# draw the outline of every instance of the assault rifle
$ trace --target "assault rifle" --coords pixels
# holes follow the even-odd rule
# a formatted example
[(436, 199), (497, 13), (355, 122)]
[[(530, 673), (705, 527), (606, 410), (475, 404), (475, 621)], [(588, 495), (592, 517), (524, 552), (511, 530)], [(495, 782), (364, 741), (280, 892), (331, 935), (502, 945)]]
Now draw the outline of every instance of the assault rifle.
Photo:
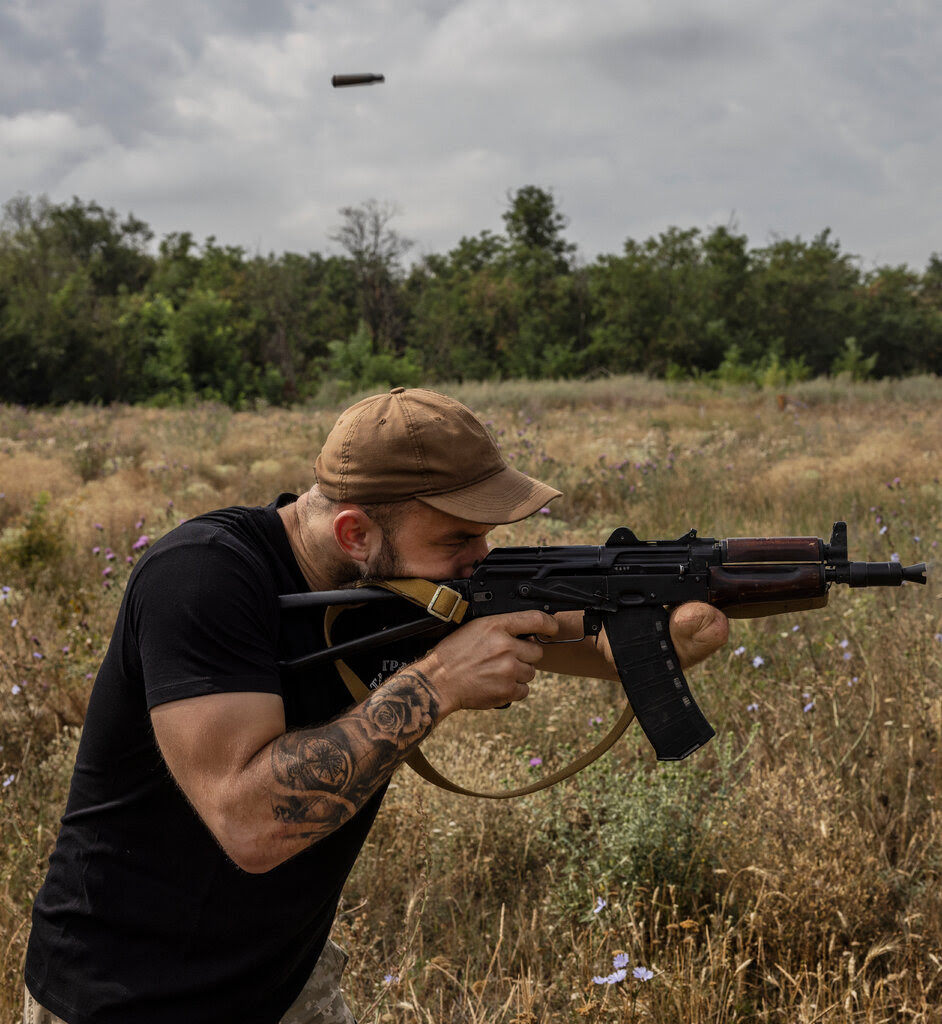
[(409, 637), (449, 629), (470, 618), (530, 609), (550, 612), (582, 610), (585, 636), (598, 636), (604, 626), (625, 693), (659, 760), (681, 760), (705, 744), (715, 733), (693, 699), (670, 640), (667, 608), (689, 601), (709, 602), (730, 617), (756, 617), (825, 607), (832, 583), (854, 588), (926, 583), (926, 563), (905, 567), (897, 562), (855, 562), (848, 559), (846, 522), (836, 522), (828, 541), (812, 537), (699, 539), (695, 529), (676, 540), (641, 541), (628, 527), (615, 530), (603, 546), (504, 547), (492, 549), (468, 578), (435, 585), (424, 581), (393, 581), (345, 590), (281, 596), (281, 608), (359, 604), (405, 596), (423, 607), (423, 616), (282, 664), (288, 670), (337, 659)]

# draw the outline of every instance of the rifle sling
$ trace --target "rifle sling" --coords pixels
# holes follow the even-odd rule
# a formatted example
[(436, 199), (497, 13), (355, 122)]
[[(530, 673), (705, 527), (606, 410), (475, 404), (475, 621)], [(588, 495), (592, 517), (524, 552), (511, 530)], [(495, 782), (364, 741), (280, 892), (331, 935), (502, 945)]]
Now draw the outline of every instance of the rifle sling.
[[(506, 799), (528, 795), (550, 787), (572, 776), (592, 763), (611, 748), (622, 735), (634, 717), (630, 704), (626, 704), (625, 709), (607, 734), (592, 748), (563, 768), (539, 780), (519, 788), (493, 792), (482, 792), (468, 789), (451, 781), (432, 766), (418, 747), (406, 760), (406, 764), (425, 780), (452, 793), (468, 796), (491, 799)], [(467, 610), (467, 603), (454, 591), (422, 579), (408, 579), (369, 584), (383, 587), (416, 604), (445, 621), (461, 622)], [(337, 659), (334, 663), (352, 698), (359, 704), (369, 697), (372, 692), (344, 661)], [(328, 648), (332, 646), (331, 629), (338, 616), (352, 605), (330, 605), (325, 616), (325, 637)], [(447, 615), (438, 608), (450, 607)], [(452, 601), (449, 595), (454, 595), (457, 600)]]

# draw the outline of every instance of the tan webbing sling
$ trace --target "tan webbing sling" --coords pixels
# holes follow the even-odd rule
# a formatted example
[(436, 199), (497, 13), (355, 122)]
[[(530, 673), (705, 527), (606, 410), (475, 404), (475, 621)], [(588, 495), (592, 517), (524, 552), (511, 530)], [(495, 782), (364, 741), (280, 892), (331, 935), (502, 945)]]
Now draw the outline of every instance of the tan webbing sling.
[[(468, 789), (449, 780), (430, 764), (420, 749), (416, 749), (405, 762), (424, 779), (448, 791), (462, 795), (493, 799), (504, 799), (524, 796), (550, 787), (570, 777), (596, 760), (611, 748), (635, 717), (628, 703), (619, 718), (602, 740), (581, 756), (562, 769), (523, 787), (495, 792), (480, 792)], [(447, 622), (461, 623), (467, 610), (467, 603), (458, 592), (423, 579), (415, 578), (369, 584), (384, 588), (420, 606), (433, 616)], [(350, 694), (357, 703), (364, 701), (372, 692), (346, 663), (337, 658), (335, 664)], [(325, 617), (325, 636), (328, 647), (332, 646), (330, 629), (344, 608), (363, 606), (333, 605), (328, 607)]]

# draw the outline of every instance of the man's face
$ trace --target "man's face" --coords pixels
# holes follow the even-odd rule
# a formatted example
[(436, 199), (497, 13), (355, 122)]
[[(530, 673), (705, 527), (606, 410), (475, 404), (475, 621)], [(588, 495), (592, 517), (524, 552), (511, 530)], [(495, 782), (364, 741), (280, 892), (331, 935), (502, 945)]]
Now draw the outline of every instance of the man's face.
[(489, 546), (486, 539), (493, 526), (461, 519), (414, 501), (390, 531), (384, 531), (384, 543), (379, 555), (365, 567), (368, 578), (381, 579), (416, 577), (437, 581), (470, 577), (475, 563), (486, 556)]

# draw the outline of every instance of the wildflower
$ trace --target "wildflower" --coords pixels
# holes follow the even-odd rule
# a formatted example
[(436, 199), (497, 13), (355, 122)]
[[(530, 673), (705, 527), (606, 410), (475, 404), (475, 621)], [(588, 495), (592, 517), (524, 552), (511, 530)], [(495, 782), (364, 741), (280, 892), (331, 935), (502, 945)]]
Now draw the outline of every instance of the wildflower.
[(812, 700), (805, 704), (803, 708), (803, 713), (807, 713), (814, 709), (816, 703)]
[(592, 980), (595, 985), (608, 984), (610, 985), (619, 983), (625, 979), (627, 973), (625, 969), (619, 969), (606, 976), (594, 976)]
[(942, 633), (936, 633), (933, 638), (937, 641), (942, 642)]
[(765, 660), (759, 654), (753, 658), (752, 663), (753, 667), (758, 668), (765, 664)]
[(114, 570), (109, 566), (102, 570), (102, 575), (107, 578), (111, 575)]
[(758, 711), (760, 705), (756, 702), (747, 705), (746, 710), (752, 712)]
[(801, 626), (797, 624), (792, 627), (792, 632), (796, 632), (800, 631)]
[(549, 507), (544, 506), (544, 507), (539, 510), (539, 514), (544, 515), (551, 515)]
[(529, 767), (540, 767), (543, 763), (543, 759), (540, 757), (531, 757), (529, 761)]
[(95, 545), (91, 550), (94, 555), (98, 555), (99, 554), (101, 550), (100, 546)]
[(849, 645), (849, 640), (846, 638), (839, 642), (838, 646), (842, 648), (842, 649), (846, 649)]
[(93, 525), (96, 530), (102, 531), (104, 528), (102, 524), (97, 522), (93, 524)]
[(15, 780), (15, 774), (11, 774), (3, 780), (2, 786), (5, 788), (9, 787)]
[(635, 978), (641, 981), (647, 981), (653, 978), (653, 972), (642, 966), (637, 966), (632, 973)]
[(888, 530), (888, 526), (884, 524), (880, 529), (878, 534), (882, 536), (886, 534)]
[(607, 901), (601, 897), (598, 897), (596, 904), (593, 910), (593, 914), (597, 914), (607, 906)]
[(843, 660), (848, 661), (852, 659), (852, 653), (848, 651), (842, 655)]
[(142, 534), (132, 546), (132, 550), (136, 551), (144, 548), (148, 546), (150, 542), (150, 539), (148, 535)]
[(897, 551), (891, 554), (890, 559), (891, 562), (900, 562), (901, 560), (900, 555)]
[(18, 624), (18, 618), (15, 618), (11, 620), (11, 628), (16, 628)]
[(42, 660), (44, 656), (41, 652), (37, 651), (34, 651), (32, 655), (35, 658), (33, 659)]
[(20, 685), (14, 684), (11, 689), (11, 695), (15, 696), (19, 695), (22, 691)]
[(114, 553), (111, 548), (106, 548), (105, 552), (105, 556), (108, 561), (112, 560), (116, 557)]
[(745, 646), (739, 646), (732, 652), (736, 657), (740, 656), (745, 653), (746, 649)]
[(602, 724), (603, 720), (601, 716), (594, 716), (590, 718), (589, 723), (590, 726), (598, 726)]
[(613, 958), (613, 967), (616, 969), (621, 969), (627, 967), (629, 962), (629, 957), (627, 953), (619, 952)]
[(399, 976), (400, 975), (388, 973), (384, 977), (384, 984), (391, 985), (398, 984), (400, 979)]

